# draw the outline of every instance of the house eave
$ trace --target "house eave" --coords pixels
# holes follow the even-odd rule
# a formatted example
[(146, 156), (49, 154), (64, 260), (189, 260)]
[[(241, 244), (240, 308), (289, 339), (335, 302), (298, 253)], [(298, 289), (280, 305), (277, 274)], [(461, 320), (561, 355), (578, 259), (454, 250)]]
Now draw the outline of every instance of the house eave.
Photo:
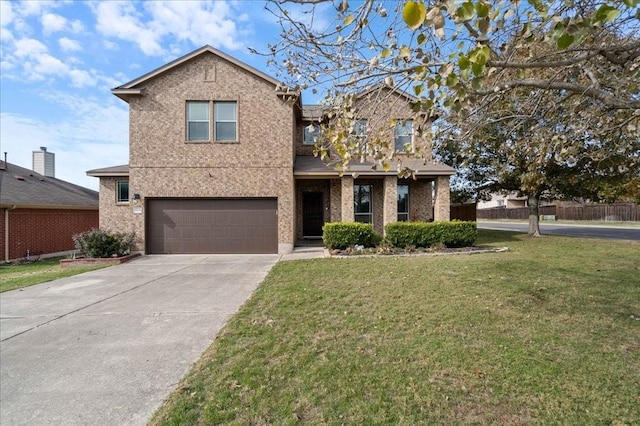
[(127, 101), (128, 96), (134, 96), (140, 94), (122, 92), (128, 90), (138, 90), (135, 87), (180, 65), (206, 52), (211, 53), (268, 82), (276, 87), (277, 92), (285, 92), (290, 96), (296, 92), (288, 88), (283, 83), (255, 68), (223, 52), (216, 49), (209, 45), (206, 45), (198, 49), (174, 60), (116, 88), (112, 89), (112, 93), (124, 100)]
[(131, 98), (135, 97), (142, 96), (144, 91), (143, 89), (129, 89), (115, 88), (111, 90), (112, 94), (116, 95), (118, 97), (128, 103)]
[(59, 210), (97, 210), (99, 209), (98, 205), (82, 206), (84, 205), (60, 205), (38, 204), (24, 204), (16, 203), (18, 204), (8, 203), (0, 203), (0, 208), (4, 209), (7, 208), (11, 210), (16, 209), (36, 209)]
[(103, 168), (97, 169), (89, 170), (85, 173), (89, 176), (101, 178), (99, 177), (129, 177), (129, 166), (127, 163), (126, 165), (122, 165)]

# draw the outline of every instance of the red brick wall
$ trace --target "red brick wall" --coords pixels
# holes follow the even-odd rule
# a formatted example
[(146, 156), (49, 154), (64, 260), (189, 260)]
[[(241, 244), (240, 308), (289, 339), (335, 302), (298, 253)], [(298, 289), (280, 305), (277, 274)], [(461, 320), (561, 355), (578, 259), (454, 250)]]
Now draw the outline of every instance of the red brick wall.
[[(16, 259), (24, 257), (28, 251), (33, 254), (47, 254), (75, 249), (72, 239), (74, 234), (86, 231), (99, 226), (99, 219), (98, 210), (68, 210), (46, 209), (15, 209), (9, 211), (9, 259)], [(2, 226), (0, 224), (0, 254), (4, 261), (5, 251), (4, 209), (0, 209)]]

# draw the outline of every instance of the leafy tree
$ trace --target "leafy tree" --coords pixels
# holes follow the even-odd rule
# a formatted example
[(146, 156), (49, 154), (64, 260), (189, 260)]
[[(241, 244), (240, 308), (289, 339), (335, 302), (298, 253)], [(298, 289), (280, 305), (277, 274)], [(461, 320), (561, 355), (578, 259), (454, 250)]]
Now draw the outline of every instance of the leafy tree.
[[(378, 86), (379, 81), (417, 97), (414, 108), (417, 131), (429, 140), (446, 140), (448, 148), (458, 142), (462, 162), (476, 182), (498, 171), (492, 180), (525, 191), (536, 200), (543, 191), (569, 192), (571, 179), (585, 182), (583, 173), (606, 178), (611, 170), (638, 165), (616, 163), (615, 159), (636, 157), (640, 110), (640, 0), (608, 1), (589, 0), (557, 1), (415, 0), (402, 2), (305, 0), (271, 1), (267, 6), (282, 26), (281, 40), (269, 48), (271, 60), (284, 80), (292, 87), (322, 92), (332, 118), (325, 129), (327, 146), (320, 147), (347, 163), (363, 152), (351, 142), (349, 129), (353, 127), (353, 95)], [(365, 152), (372, 152), (382, 164), (393, 160), (396, 152), (381, 138), (369, 138)], [(319, 22), (320, 10), (333, 10), (334, 20), (326, 26)], [(485, 149), (472, 149), (480, 140), (490, 145)], [(413, 154), (431, 156), (430, 149)], [(535, 222), (530, 233), (540, 232)], [(380, 95), (381, 104), (389, 100)]]

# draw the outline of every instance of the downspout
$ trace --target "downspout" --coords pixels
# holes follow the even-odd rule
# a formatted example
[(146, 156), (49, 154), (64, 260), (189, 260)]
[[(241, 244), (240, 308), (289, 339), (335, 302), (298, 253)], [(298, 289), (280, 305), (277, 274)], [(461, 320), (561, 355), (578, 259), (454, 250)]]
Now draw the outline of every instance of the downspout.
[(5, 241), (5, 263), (9, 263), (9, 211), (15, 209), (17, 205), (12, 206), (5, 209), (5, 237), (4, 235)]

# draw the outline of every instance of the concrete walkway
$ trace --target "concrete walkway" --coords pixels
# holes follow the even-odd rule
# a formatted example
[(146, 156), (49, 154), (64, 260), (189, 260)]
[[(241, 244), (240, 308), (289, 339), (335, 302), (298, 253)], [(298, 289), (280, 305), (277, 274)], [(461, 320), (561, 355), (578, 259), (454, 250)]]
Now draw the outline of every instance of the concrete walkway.
[(278, 259), (278, 255), (178, 255), (141, 257), (125, 264), (0, 294), (0, 425), (144, 425), (212, 341), (223, 325), (252, 293)]

